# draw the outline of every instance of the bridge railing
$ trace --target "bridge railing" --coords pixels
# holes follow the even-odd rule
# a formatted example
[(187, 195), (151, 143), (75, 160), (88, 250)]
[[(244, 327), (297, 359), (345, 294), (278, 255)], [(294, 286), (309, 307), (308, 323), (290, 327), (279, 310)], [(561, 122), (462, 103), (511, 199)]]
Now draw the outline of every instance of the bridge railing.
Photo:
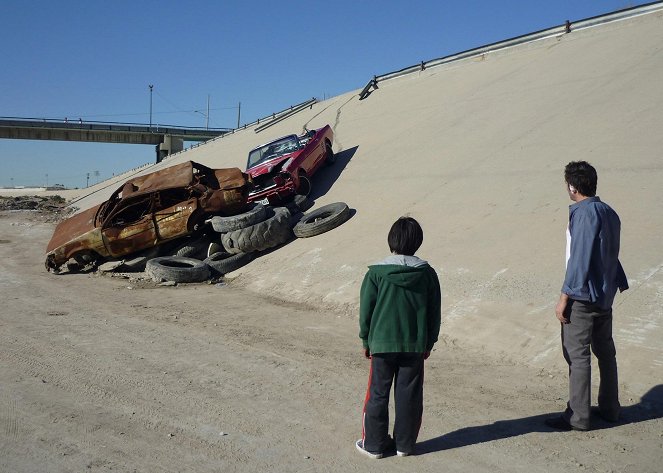
[(45, 126), (52, 129), (126, 132), (135, 133), (154, 133), (163, 134), (192, 135), (209, 134), (213, 136), (228, 132), (232, 128), (199, 128), (175, 125), (157, 124), (152, 125), (139, 123), (93, 121), (78, 119), (74, 120), (64, 119), (42, 118), (10, 117), (0, 117), (0, 123), (3, 126), (9, 126), (25, 128), (39, 128)]

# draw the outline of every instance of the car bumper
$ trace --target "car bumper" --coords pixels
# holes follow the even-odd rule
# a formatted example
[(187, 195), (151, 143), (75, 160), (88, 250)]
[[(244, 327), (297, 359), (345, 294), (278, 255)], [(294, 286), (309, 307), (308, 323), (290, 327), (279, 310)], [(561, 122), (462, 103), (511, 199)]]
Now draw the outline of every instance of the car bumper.
[(294, 183), (289, 182), (282, 186), (274, 186), (254, 193), (250, 193), (248, 197), (248, 202), (259, 202), (264, 203), (266, 198), (268, 203), (273, 205), (278, 204), (283, 202), (296, 193)]

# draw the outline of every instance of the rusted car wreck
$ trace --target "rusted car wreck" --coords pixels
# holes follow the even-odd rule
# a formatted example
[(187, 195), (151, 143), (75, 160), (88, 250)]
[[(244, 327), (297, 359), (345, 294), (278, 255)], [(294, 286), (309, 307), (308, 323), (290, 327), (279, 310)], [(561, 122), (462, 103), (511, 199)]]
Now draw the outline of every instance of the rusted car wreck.
[(244, 212), (247, 208), (247, 200), (252, 185), (250, 176), (236, 168), (212, 169), (195, 162), (190, 161), (129, 180), (116, 190), (106, 202), (75, 215), (58, 225), (47, 247), (45, 266), (49, 270), (57, 272), (61, 266), (72, 258), (79, 264), (87, 264), (129, 255), (193, 233), (204, 220), (214, 215), (229, 216)]

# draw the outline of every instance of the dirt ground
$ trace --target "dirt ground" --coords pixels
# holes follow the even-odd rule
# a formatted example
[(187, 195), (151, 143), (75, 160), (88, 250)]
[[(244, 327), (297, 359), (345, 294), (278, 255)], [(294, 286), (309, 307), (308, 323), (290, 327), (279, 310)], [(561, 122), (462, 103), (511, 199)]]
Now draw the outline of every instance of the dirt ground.
[(560, 411), (565, 401), (567, 382), (561, 354), (558, 368), (548, 371), (533, 368), (516, 360), (494, 359), (443, 338), (427, 363), (424, 419), (416, 457), (371, 460), (357, 453), (353, 443), (361, 435), (361, 413), (369, 365), (361, 353), (356, 318), (288, 302), (288, 294), (259, 295), (245, 291), (241, 275), (223, 284), (200, 284), (165, 287), (99, 274), (52, 275), (43, 270), (43, 252), (55, 225), (38, 212), (2, 212), (0, 219), (0, 472), (231, 472), (235, 471), (306, 472), (400, 471), (659, 472), (663, 455), (663, 383), (652, 379), (652, 389), (642, 398), (622, 392), (623, 419), (618, 425), (595, 421), (595, 431), (556, 433), (544, 426), (543, 419)]

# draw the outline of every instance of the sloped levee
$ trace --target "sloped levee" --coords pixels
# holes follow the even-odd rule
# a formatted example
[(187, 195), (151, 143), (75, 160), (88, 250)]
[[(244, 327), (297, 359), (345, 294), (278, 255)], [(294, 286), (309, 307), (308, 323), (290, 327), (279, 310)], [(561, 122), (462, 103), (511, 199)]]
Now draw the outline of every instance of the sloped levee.
[(622, 259), (632, 289), (616, 297), (614, 327), (622, 380), (632, 392), (647, 391), (663, 369), (663, 248), (660, 235), (663, 228), (663, 114), (663, 14), (655, 12), (466, 59), (380, 83), (379, 89), (360, 102), (357, 90), (313, 105), (258, 134), (248, 128), (169, 158), (160, 167), (191, 159), (213, 167), (244, 166), (248, 149), (278, 136), (328, 124), (334, 128), (337, 162), (314, 178), (315, 206), (344, 200), (356, 212), (345, 224), (316, 238), (300, 239), (259, 258), (233, 275), (248, 288), (280, 298), (323, 305), (356, 317), (359, 288), (367, 266), (388, 254), (386, 235), (393, 220), (406, 213), (420, 220), (426, 236), (419, 254), (439, 272), (443, 289), (443, 333), (447, 340), (540, 366), (560, 366), (559, 324), (553, 314), (564, 272), (565, 231), (570, 203), (565, 192), (562, 172), (567, 161), (589, 160), (599, 170), (599, 196), (613, 206), (622, 218)]

